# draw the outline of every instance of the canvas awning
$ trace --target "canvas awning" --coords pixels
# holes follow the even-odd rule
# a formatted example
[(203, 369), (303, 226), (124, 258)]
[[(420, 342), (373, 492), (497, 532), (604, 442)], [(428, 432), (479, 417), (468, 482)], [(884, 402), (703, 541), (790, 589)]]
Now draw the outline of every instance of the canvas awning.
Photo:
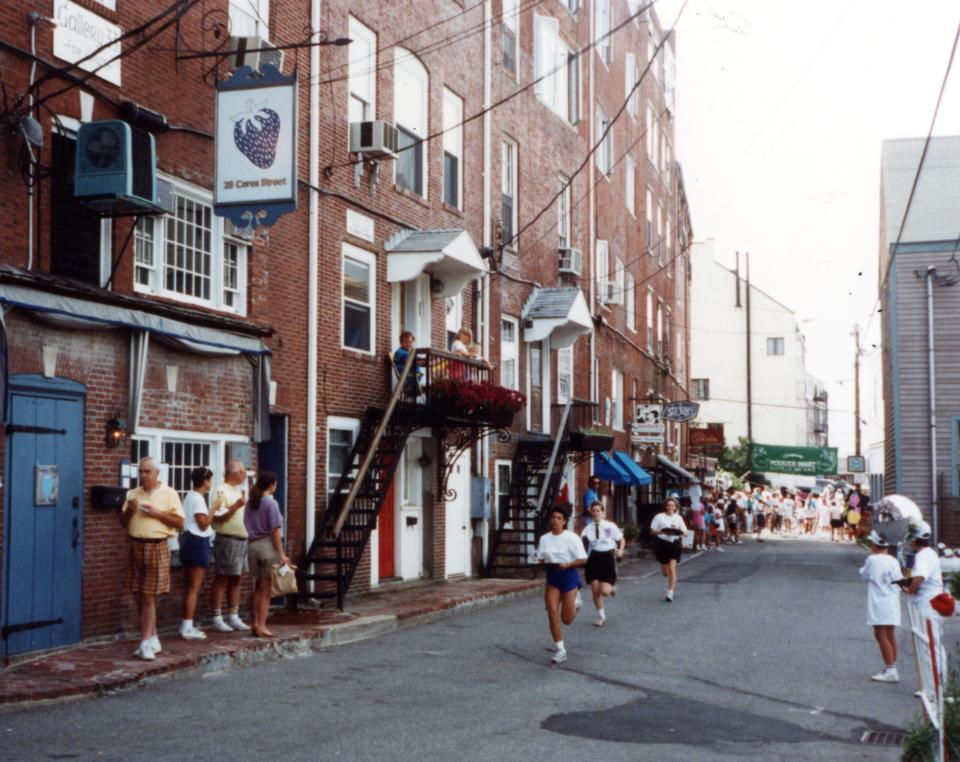
[(405, 231), (387, 243), (387, 282), (403, 282), (413, 280), (426, 272), (433, 280), (433, 294), (438, 297), (456, 296), (467, 284), (483, 276), (487, 268), (477, 248), (466, 230), (438, 230), (434, 231)]
[(601, 451), (594, 454), (594, 463), (593, 474), (601, 479), (617, 484), (632, 485), (632, 478), (623, 468), (616, 459), (613, 458), (610, 453)]
[(631, 458), (629, 454), (623, 451), (614, 451), (613, 456), (621, 466), (631, 477), (633, 486), (643, 486), (653, 482), (653, 477), (643, 469)]
[(589, 308), (582, 292), (579, 288), (545, 288), (534, 290), (523, 311), (524, 325), (524, 340), (530, 343), (549, 338), (552, 348), (565, 348), (570, 346), (581, 336), (590, 334), (594, 329)]
[(688, 483), (692, 484), (699, 483), (698, 479), (683, 468), (662, 455), (657, 455), (658, 462), (672, 479), (673, 483), (686, 484)]

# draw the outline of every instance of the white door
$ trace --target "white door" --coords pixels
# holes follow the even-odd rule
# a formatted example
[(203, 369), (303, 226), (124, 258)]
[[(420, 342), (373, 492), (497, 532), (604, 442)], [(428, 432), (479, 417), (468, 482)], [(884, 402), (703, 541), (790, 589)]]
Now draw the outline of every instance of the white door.
[(396, 550), (397, 565), (399, 569), (399, 576), (404, 580), (414, 580), (422, 577), (423, 567), (423, 469), (418, 462), (423, 452), (421, 436), (413, 435), (407, 441), (398, 473), (401, 478), (401, 494), (399, 498), (400, 509), (396, 517), (396, 536), (398, 540)]
[(468, 451), (455, 462), (448, 481), (448, 489), (456, 491), (456, 497), (446, 502), (445, 521), (445, 577), (470, 574), (470, 517), (469, 513), (470, 491), (470, 481), (469, 474), (470, 456)]

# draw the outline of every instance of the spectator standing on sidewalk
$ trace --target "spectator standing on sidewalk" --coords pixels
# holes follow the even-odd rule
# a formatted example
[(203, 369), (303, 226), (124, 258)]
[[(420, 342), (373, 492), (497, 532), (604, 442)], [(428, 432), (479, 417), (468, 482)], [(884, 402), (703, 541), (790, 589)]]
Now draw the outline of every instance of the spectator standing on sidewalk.
[(178, 493), (174, 489), (159, 482), (159, 465), (152, 457), (140, 459), (138, 470), (139, 486), (128, 491), (121, 513), (121, 520), (130, 537), (129, 564), (132, 591), (136, 598), (140, 621), (141, 641), (133, 656), (151, 662), (162, 649), (156, 630), (156, 597), (170, 592), (170, 558), (168, 539), (175, 536), (183, 526), (184, 513)]
[(932, 531), (928, 522), (921, 522), (914, 527), (913, 547), (916, 552), (913, 562), (909, 583), (905, 588), (906, 593), (913, 596), (914, 601), (921, 616), (932, 621), (939, 627), (940, 615), (930, 606), (930, 599), (943, 592), (943, 582), (941, 566), (938, 554), (930, 545)]
[(590, 526), (585, 527), (581, 533), (581, 539), (587, 547), (588, 555), (585, 567), (586, 582), (591, 586), (594, 604), (597, 611), (597, 617), (593, 624), (599, 627), (607, 622), (602, 598), (614, 595), (617, 578), (616, 562), (622, 555), (625, 548), (625, 540), (622, 532), (616, 524), (605, 519), (604, 509), (602, 503), (594, 502), (590, 511), (593, 520)]
[(691, 522), (694, 532), (693, 551), (701, 550), (705, 550), (706, 533), (705, 514), (705, 508), (702, 500), (692, 501), (691, 510)]
[(868, 583), (867, 614), (867, 624), (872, 626), (884, 663), (884, 669), (870, 678), (878, 682), (900, 682), (896, 666), (897, 650), (895, 628), (901, 624), (900, 592), (895, 583), (902, 577), (899, 563), (888, 553), (889, 545), (885, 536), (873, 530), (869, 537), (871, 544), (871, 553), (859, 571), (860, 578)]
[(844, 533), (844, 522), (843, 518), (844, 510), (842, 502), (839, 497), (834, 497), (830, 509), (830, 518), (831, 542), (838, 542), (842, 541)]
[(244, 515), (244, 520), (249, 539), (248, 550), (250, 572), (253, 579), (254, 588), (251, 597), (252, 621), (251, 632), (255, 637), (274, 638), (274, 633), (267, 629), (266, 623), (269, 610), (273, 565), (284, 566), (290, 563), (282, 544), (282, 517), (278, 503), (273, 497), (277, 487), (277, 475), (270, 471), (264, 471), (259, 474)]
[(656, 537), (655, 552), (656, 559), (660, 563), (662, 575), (667, 578), (668, 586), (665, 596), (666, 602), (673, 602), (677, 580), (677, 570), (682, 554), (682, 539), (687, 533), (687, 528), (679, 514), (679, 505), (676, 499), (669, 496), (664, 502), (663, 511), (655, 516), (651, 523), (651, 533)]
[(185, 516), (184, 530), (180, 538), (179, 558), (185, 571), (186, 580), (180, 636), (187, 640), (203, 640), (207, 635), (193, 624), (199, 595), (210, 558), (211, 540), (214, 534), (206, 498), (211, 488), (213, 472), (205, 467), (197, 467), (192, 470), (190, 475), (192, 488), (183, 501), (183, 508)]
[[(227, 464), (224, 483), (218, 488), (213, 505), (213, 521), (216, 531), (214, 546), (215, 576), (210, 592), (213, 615), (213, 628), (220, 632), (245, 631), (251, 629), (239, 618), (239, 604), (242, 575), (248, 570), (247, 533), (244, 522), (244, 507), (247, 501), (245, 488), (246, 468), (242, 461), (234, 460)], [(228, 615), (225, 622), (221, 608), (224, 592), (226, 592)]]
[(554, 641), (554, 654), (551, 660), (554, 664), (566, 661), (567, 653), (564, 642), (562, 625), (571, 625), (577, 614), (576, 598), (581, 584), (577, 568), (585, 566), (587, 555), (580, 537), (565, 528), (571, 514), (566, 507), (557, 506), (552, 509), (549, 520), (550, 531), (539, 538), (536, 555), (538, 560), (546, 565), (545, 601), (551, 635)]
[(584, 492), (582, 498), (582, 512), (585, 526), (588, 526), (593, 520), (591, 514), (591, 506), (596, 502), (601, 502), (599, 494), (601, 483), (600, 478), (595, 475), (591, 475), (588, 481), (588, 487)]

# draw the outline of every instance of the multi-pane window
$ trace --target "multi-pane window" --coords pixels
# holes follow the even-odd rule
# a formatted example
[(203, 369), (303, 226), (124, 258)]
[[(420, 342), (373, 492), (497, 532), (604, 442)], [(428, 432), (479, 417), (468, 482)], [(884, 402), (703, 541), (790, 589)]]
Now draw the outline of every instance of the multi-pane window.
[(134, 286), (137, 291), (157, 294), (174, 299), (244, 314), (246, 309), (246, 269), (250, 246), (249, 240), (239, 237), (230, 223), (214, 215), (208, 193), (175, 184), (172, 193), (173, 212), (162, 217), (141, 217), (135, 228), (135, 253)]
[(535, 15), (534, 20), (534, 92), (539, 99), (560, 117), (572, 123), (578, 120), (578, 59), (560, 36), (558, 20), (550, 16)]
[(348, 118), (350, 122), (369, 121), (375, 119), (376, 105), (377, 34), (350, 15), (348, 22), (348, 36), (352, 41), (348, 48), (348, 83), (349, 95)]
[(600, 239), (596, 240), (596, 259), (595, 268), (597, 289), (600, 296), (601, 303), (607, 300), (609, 289), (608, 285), (609, 281), (609, 252), (608, 241)]
[(505, 246), (514, 246), (514, 238), (517, 228), (517, 215), (516, 192), (517, 179), (516, 144), (505, 139), (502, 143), (501, 160), (501, 211), (502, 241)]
[(625, 280), (625, 268), (623, 260), (617, 256), (615, 261), (614, 280), (614, 286), (611, 290), (611, 295), (612, 299), (615, 303), (622, 304), (624, 300)]
[(648, 254), (654, 255), (654, 225), (653, 220), (654, 214), (653, 193), (648, 187), (646, 195), (646, 243)]
[(598, 107), (597, 112), (597, 130), (596, 134), (599, 145), (596, 150), (595, 157), (597, 166), (604, 174), (609, 175), (612, 170), (613, 158), (613, 130), (611, 122), (602, 111)]
[(401, 48), (396, 48), (394, 74), (394, 113), (398, 135), (398, 156), (395, 163), (396, 181), (398, 185), (423, 197), (427, 195), (427, 166), (424, 140), (427, 136), (428, 114), (427, 109), (429, 80), (427, 70), (411, 52)]
[(374, 348), (375, 316), (375, 288), (376, 262), (373, 255), (344, 242), (342, 257), (343, 347), (373, 354)]
[(658, 55), (657, 51), (657, 47), (659, 44), (659, 38), (656, 30), (653, 24), (650, 24), (650, 35), (648, 39), (648, 60), (653, 62), (650, 67), (651, 74), (655, 80), (659, 80), (658, 71), (658, 62), (654, 57)]
[(695, 401), (708, 401), (710, 398), (710, 394), (709, 379), (691, 379), (690, 384), (691, 397)]
[(516, 318), (504, 317), (501, 320), (500, 352), (501, 356), (500, 369), (500, 382), (502, 386), (511, 389), (519, 389), (518, 362), (519, 353), (518, 334), (518, 322)]
[(624, 377), (623, 372), (617, 369), (613, 369), (612, 374), (611, 407), (612, 425), (615, 430), (623, 430), (624, 392)]
[(519, 0), (503, 0), (502, 5), (501, 42), (503, 53), (503, 66), (511, 72), (517, 73), (519, 29)]
[(502, 461), (498, 460), (496, 463), (495, 479), (496, 483), (496, 501), (498, 526), (507, 519), (509, 513), (510, 487), (512, 464), (510, 461)]
[(625, 53), (624, 81), (624, 97), (628, 99), (628, 111), (631, 116), (635, 118), (638, 114), (639, 92), (639, 88), (635, 89), (636, 79), (636, 56), (632, 53)]
[(767, 354), (778, 356), (784, 354), (784, 339), (781, 337), (767, 338)]
[(258, 36), (265, 39), (269, 38), (269, 0), (229, 0), (228, 12), (230, 35), (239, 37)]
[(443, 93), (443, 150), (444, 154), (443, 179), (444, 203), (457, 209), (461, 208), (461, 196), (462, 180), (461, 176), (463, 133), (462, 121), (463, 117), (463, 100), (445, 87)]
[(655, 150), (654, 146), (656, 137), (656, 118), (654, 110), (652, 106), (648, 106), (646, 113), (647, 114), (645, 127), (646, 131), (645, 135), (646, 139), (646, 153), (649, 160), (654, 162)]
[(350, 456), (358, 429), (358, 422), (352, 419), (330, 418), (328, 422), (327, 467), (327, 489), (328, 499), (335, 491), (340, 477), (350, 466)]
[(665, 237), (664, 244), (666, 263), (666, 273), (668, 277), (673, 277), (673, 263), (671, 241), (672, 235), (670, 213), (666, 213), (665, 217), (664, 228)]
[(664, 325), (663, 321), (664, 315), (664, 306), (662, 300), (658, 300), (657, 304), (656, 323), (656, 352), (658, 359), (663, 359), (663, 347)]
[(571, 190), (569, 181), (561, 175), (558, 179), (558, 191), (559, 193), (557, 201), (558, 207), (558, 244), (559, 248), (567, 248), (572, 246), (571, 229)]
[(557, 403), (564, 403), (572, 397), (573, 393), (572, 385), (573, 373), (573, 348), (571, 347), (557, 349)]
[(595, 21), (596, 33), (596, 49), (601, 59), (605, 64), (609, 64), (612, 59), (612, 50), (610, 29), (611, 25), (611, 11), (610, 0), (597, 0), (595, 7), (596, 17)]
[(139, 486), (139, 474), (137, 469), (140, 459), (150, 456), (150, 439), (131, 438), (130, 443), (130, 467), (128, 479), (130, 489)]
[(653, 290), (648, 288), (646, 296), (646, 339), (647, 349), (652, 355), (653, 349), (654, 325), (654, 297)]
[(626, 320), (628, 329), (635, 331), (636, 327), (635, 300), (635, 283), (634, 276), (628, 272), (625, 281), (625, 300)]
[(656, 214), (656, 245), (657, 261), (659, 265), (663, 265), (663, 233), (662, 224), (664, 212), (662, 205), (658, 203)]
[(633, 157), (627, 154), (625, 164), (625, 202), (627, 210), (630, 212), (631, 216), (635, 216), (635, 163)]
[(169, 486), (173, 487), (179, 494), (182, 500), (192, 488), (190, 474), (193, 469), (199, 467), (210, 467), (211, 461), (211, 443), (207, 442), (192, 441), (164, 440), (162, 447), (162, 462), (168, 466), (168, 472)]

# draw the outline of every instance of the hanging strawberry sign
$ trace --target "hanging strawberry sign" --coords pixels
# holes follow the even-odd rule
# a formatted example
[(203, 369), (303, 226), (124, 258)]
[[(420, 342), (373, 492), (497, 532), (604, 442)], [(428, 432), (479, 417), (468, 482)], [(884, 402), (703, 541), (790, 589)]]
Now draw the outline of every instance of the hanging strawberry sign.
[(297, 75), (283, 76), (274, 66), (264, 65), (258, 72), (246, 67), (238, 68), (230, 79), (218, 83), (216, 96), (215, 163), (216, 184), (214, 198), (214, 213), (229, 219), (242, 232), (252, 233), (259, 227), (272, 225), (280, 215), (296, 210), (297, 188)]

